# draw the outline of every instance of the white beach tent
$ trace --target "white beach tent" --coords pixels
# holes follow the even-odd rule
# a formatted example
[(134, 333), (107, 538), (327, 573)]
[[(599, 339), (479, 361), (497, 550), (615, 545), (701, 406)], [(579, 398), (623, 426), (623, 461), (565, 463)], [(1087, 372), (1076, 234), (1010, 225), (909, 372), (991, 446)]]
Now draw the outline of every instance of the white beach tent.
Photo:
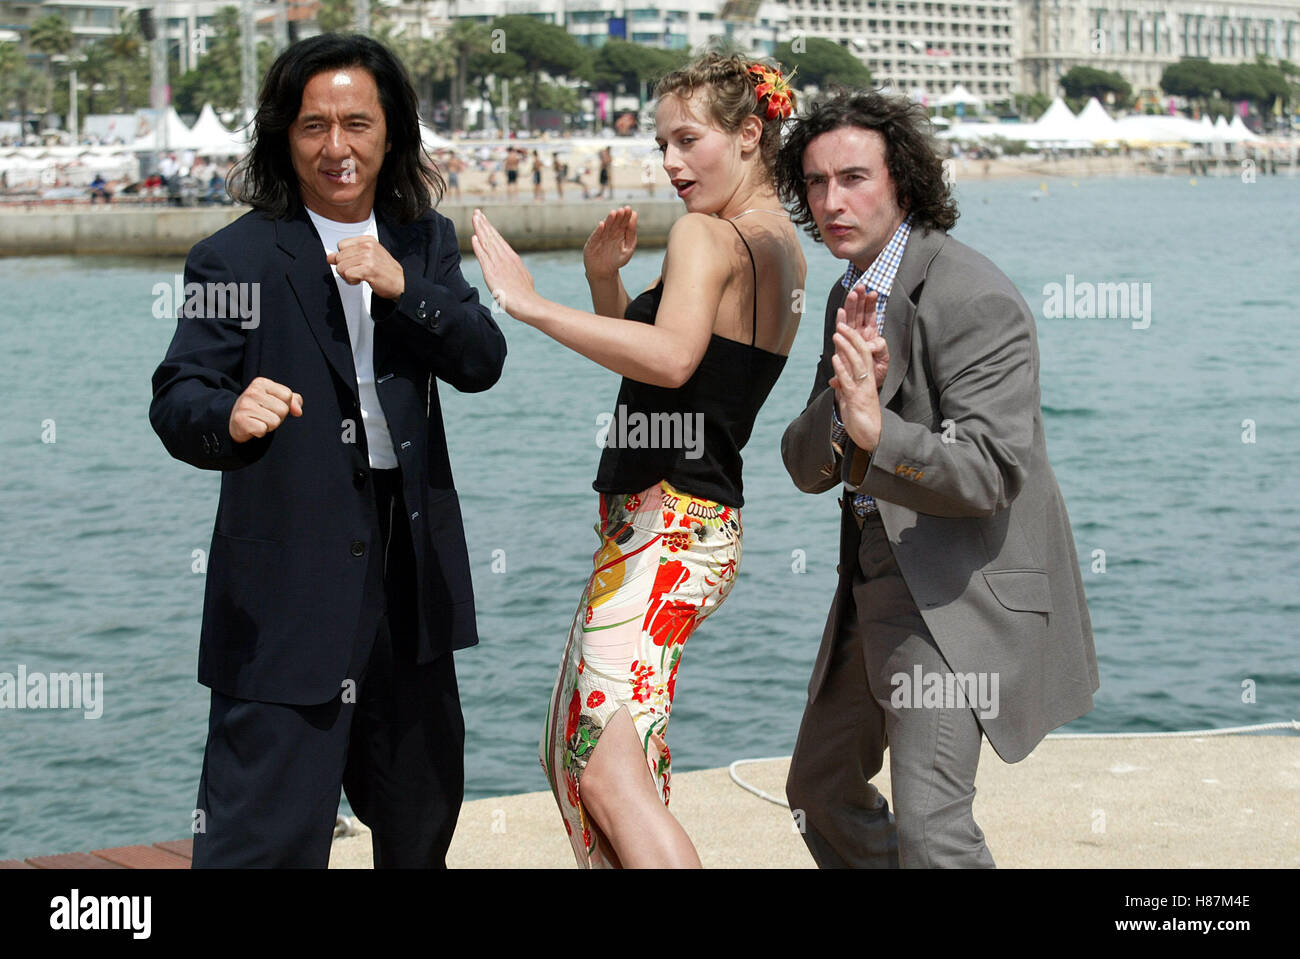
[(1013, 123), (968, 122), (954, 124), (936, 134), (939, 139), (967, 142), (982, 142), (999, 139), (1012, 140), (1021, 140), (1025, 138), (1022, 131), (1033, 125)]
[(1168, 145), (1204, 143), (1211, 142), (1215, 136), (1212, 124), (1207, 121), (1203, 124), (1181, 117), (1162, 115), (1132, 115), (1117, 121), (1119, 139), (1132, 145)]
[(1095, 144), (1116, 143), (1119, 139), (1118, 126), (1116, 122), (1106, 111), (1095, 97), (1090, 99), (1075, 119), (1076, 127), (1081, 136)]
[(453, 142), (449, 139), (440, 135), (421, 121), (420, 124), (420, 131), (422, 144), (426, 150), (431, 152), (436, 150), (450, 148), (454, 146)]
[(1036, 123), (1030, 125), (1023, 132), (1023, 138), (1031, 143), (1051, 144), (1061, 146), (1090, 146), (1092, 142), (1082, 135), (1077, 118), (1058, 95)]
[(199, 154), (205, 156), (226, 156), (241, 157), (248, 151), (249, 145), (243, 130), (229, 131), (221, 123), (210, 104), (205, 104), (194, 126), (189, 132), (194, 141), (197, 145), (192, 148)]
[(936, 99), (933, 105), (941, 107), (948, 106), (955, 106), (961, 104), (973, 106), (977, 109), (982, 109), (984, 102), (983, 98), (970, 92), (963, 84), (958, 83), (946, 94)]
[[(174, 107), (169, 106), (164, 115), (167, 133), (165, 149), (170, 152), (198, 148), (197, 142), (190, 129), (181, 120)], [(148, 111), (145, 115), (145, 125), (148, 131), (135, 139), (132, 148), (138, 151), (152, 151), (160, 148), (161, 144), (157, 134), (157, 115), (155, 111)]]
[(1263, 139), (1247, 128), (1239, 115), (1235, 115), (1227, 131), (1231, 137), (1233, 142), (1257, 142)]

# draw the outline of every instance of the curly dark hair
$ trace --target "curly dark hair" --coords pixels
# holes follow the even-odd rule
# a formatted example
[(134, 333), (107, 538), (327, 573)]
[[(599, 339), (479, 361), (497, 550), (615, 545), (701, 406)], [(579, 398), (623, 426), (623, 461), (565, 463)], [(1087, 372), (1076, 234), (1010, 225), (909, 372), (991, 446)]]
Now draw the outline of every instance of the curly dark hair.
[(418, 100), (408, 73), (398, 58), (381, 44), (364, 35), (327, 33), (299, 41), (282, 52), (268, 71), (261, 88), (251, 137), (252, 147), (231, 172), (227, 188), (232, 198), (283, 219), (291, 215), (302, 203), (290, 153), (288, 131), (300, 111), (304, 89), (311, 78), (323, 71), (351, 67), (364, 67), (375, 79), (391, 148), (386, 154), (378, 176), (375, 205), (384, 216), (404, 225), (416, 221), (442, 198), (446, 183), (422, 145), (418, 116)]
[(924, 107), (905, 98), (873, 92), (839, 92), (814, 102), (809, 113), (791, 122), (777, 162), (776, 176), (779, 195), (796, 223), (803, 226), (817, 242), (823, 241), (808, 203), (803, 170), (803, 155), (813, 138), (836, 129), (853, 126), (876, 131), (883, 137), (887, 168), (895, 186), (898, 207), (913, 216), (913, 226), (950, 230), (960, 214), (944, 175), (943, 160)]

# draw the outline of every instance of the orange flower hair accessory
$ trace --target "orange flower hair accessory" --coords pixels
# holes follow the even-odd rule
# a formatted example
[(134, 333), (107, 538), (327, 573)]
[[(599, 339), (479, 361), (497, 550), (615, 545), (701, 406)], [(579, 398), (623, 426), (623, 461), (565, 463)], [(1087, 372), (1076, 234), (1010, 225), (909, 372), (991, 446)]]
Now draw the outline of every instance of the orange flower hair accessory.
[(793, 97), (787, 78), (781, 73), (779, 67), (774, 69), (756, 61), (749, 66), (748, 71), (751, 78), (756, 84), (756, 94), (760, 102), (767, 96), (766, 119), (788, 118), (793, 111)]

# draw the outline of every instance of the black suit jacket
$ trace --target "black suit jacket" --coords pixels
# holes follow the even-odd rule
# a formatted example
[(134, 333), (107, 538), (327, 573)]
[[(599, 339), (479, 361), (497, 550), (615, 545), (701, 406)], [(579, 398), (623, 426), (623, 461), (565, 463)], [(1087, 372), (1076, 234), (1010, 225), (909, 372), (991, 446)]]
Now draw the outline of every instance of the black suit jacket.
[[(373, 636), (383, 609), (379, 524), (343, 305), (318, 235), (301, 205), (287, 220), (254, 210), (192, 247), (185, 266), (186, 300), (168, 353), (154, 374), (150, 421), (171, 455), (200, 468), (224, 471), (208, 565), (199, 660), (199, 682), (232, 697), (295, 704), (323, 703), (340, 691), (358, 642)], [(379, 241), (404, 268), (406, 290), (396, 303), (372, 295), (376, 387), (399, 462), (418, 575), (419, 662), (477, 643), (472, 587), (460, 510), (449, 461), (435, 377), (464, 392), (484, 391), (499, 379), (506, 352), (504, 336), (463, 276), (452, 222), (433, 210), (406, 227), (390, 223), (376, 210)], [(236, 445), (227, 428), (232, 407), (245, 386), (260, 374), (301, 394), (304, 412), (263, 437)], [(246, 318), (206, 293), (228, 283), (255, 285), (257, 316)], [(203, 301), (192, 299), (192, 283), (203, 284)]]

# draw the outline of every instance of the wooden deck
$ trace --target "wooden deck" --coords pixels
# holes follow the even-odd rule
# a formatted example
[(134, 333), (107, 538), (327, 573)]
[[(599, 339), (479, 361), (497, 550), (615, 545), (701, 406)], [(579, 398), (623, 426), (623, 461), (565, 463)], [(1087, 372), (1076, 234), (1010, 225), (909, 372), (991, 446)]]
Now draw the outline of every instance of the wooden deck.
[(150, 846), (143, 845), (127, 846), (95, 850), (89, 853), (72, 853), (31, 857), (24, 860), (0, 860), (0, 869), (187, 869), (191, 867), (192, 839), (157, 842)]

